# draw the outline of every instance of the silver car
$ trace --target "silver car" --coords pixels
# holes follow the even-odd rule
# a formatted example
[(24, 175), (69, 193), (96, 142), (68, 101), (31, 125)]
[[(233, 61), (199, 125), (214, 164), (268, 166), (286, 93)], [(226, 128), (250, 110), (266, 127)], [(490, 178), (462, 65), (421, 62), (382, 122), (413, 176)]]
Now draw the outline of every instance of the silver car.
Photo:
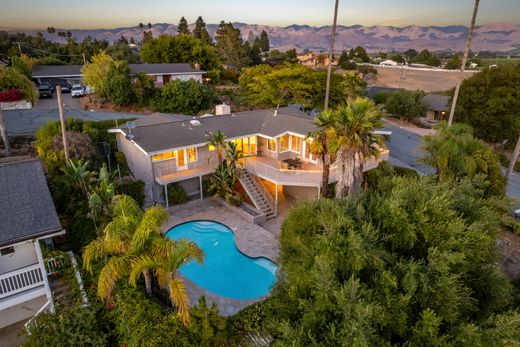
[(83, 86), (79, 84), (76, 84), (72, 86), (71, 92), (71, 96), (74, 97), (80, 97), (85, 95), (85, 89)]

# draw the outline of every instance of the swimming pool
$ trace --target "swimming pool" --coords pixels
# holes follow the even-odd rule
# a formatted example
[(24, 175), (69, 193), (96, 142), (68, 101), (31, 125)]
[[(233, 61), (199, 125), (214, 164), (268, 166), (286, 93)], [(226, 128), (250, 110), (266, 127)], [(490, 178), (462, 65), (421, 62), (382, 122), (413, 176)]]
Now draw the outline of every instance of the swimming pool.
[(220, 223), (212, 221), (191, 221), (176, 226), (167, 231), (166, 236), (172, 240), (187, 239), (197, 244), (204, 253), (204, 260), (203, 265), (193, 261), (182, 266), (179, 271), (189, 279), (201, 287), (222, 297), (234, 299), (255, 299), (267, 294), (276, 280), (277, 265), (266, 258), (250, 258), (239, 251), (235, 245), (233, 232), (226, 226)]

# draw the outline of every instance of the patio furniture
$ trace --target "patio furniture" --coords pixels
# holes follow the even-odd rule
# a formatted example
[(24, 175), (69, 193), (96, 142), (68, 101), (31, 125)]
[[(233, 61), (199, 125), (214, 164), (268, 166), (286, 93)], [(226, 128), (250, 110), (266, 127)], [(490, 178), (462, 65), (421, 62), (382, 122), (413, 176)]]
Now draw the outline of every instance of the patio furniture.
[(282, 161), (285, 163), (286, 163), (289, 169), (294, 169), (301, 168), (302, 163), (300, 160), (292, 159), (286, 159)]

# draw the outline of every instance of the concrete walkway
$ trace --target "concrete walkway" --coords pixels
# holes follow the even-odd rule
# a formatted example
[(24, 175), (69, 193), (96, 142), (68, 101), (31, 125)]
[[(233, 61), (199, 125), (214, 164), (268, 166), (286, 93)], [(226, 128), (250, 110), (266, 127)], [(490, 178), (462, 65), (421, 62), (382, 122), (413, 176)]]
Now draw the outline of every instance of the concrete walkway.
[[(163, 233), (176, 225), (184, 222), (196, 220), (212, 220), (225, 224), (233, 231), (235, 239), (235, 244), (240, 251), (251, 258), (264, 257), (276, 262), (279, 252), (279, 247), (277, 239), (268, 231), (258, 225), (250, 223), (213, 199), (206, 199), (204, 200), (197, 200), (184, 205), (171, 207), (169, 210), (170, 217), (168, 221), (162, 229)], [(249, 305), (255, 302), (265, 299), (265, 297), (261, 297), (253, 300), (241, 300), (225, 298), (210, 292), (199, 286), (182, 276), (192, 305), (196, 304), (201, 296), (205, 296), (208, 306), (215, 302), (221, 315), (227, 316), (232, 315)]]

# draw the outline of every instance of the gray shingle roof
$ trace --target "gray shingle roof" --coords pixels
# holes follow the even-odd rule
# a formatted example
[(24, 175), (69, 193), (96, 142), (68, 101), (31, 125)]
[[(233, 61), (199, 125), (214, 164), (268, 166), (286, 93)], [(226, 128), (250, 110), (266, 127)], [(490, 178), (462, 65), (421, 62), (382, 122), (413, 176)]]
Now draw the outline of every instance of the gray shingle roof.
[[(176, 64), (129, 64), (129, 68), (134, 74), (142, 71), (148, 74), (203, 74), (205, 71), (193, 68), (189, 64), (183, 63), (178, 63)], [(62, 65), (58, 66), (44, 65), (39, 65), (34, 68), (32, 75), (35, 78), (58, 77), (65, 77), (82, 76), (81, 69), (82, 65)]]
[(46, 235), (61, 230), (61, 226), (43, 172), (40, 159), (24, 158), (20, 160), (12, 159), (0, 161), (0, 247), (17, 242)]
[(445, 95), (429, 94), (428, 94), (423, 97), (423, 102), (426, 103), (430, 110), (442, 112), (443, 111), (450, 111), (449, 97)]
[[(135, 122), (137, 127), (131, 130), (135, 142), (149, 154), (176, 148), (185, 147), (192, 145), (208, 143), (210, 132), (219, 130), (229, 138), (258, 134), (274, 137), (287, 132), (291, 132), (304, 135), (315, 129), (312, 118), (305, 113), (294, 109), (285, 107), (279, 109), (275, 117), (275, 109), (257, 110), (203, 118), (197, 118), (201, 125), (191, 125), (189, 121), (168, 120), (158, 115), (146, 117)], [(121, 127), (125, 134), (129, 133), (125, 125)], [(150, 117), (154, 119), (145, 119)]]

